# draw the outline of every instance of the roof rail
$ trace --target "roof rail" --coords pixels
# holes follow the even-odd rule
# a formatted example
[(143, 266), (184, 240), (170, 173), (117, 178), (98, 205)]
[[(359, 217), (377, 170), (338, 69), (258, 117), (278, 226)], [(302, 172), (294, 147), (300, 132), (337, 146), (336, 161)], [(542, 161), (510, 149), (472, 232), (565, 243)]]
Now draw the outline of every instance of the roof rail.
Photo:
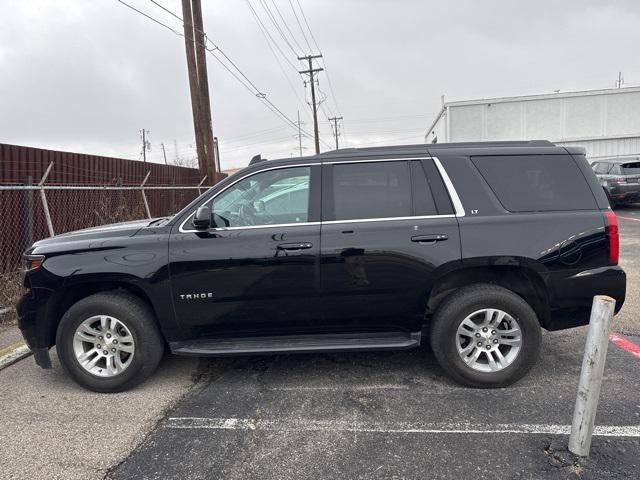
[(495, 141), (473, 142), (465, 142), (439, 143), (426, 144), (428, 148), (449, 148), (472, 147), (510, 146), (556, 146), (555, 144), (547, 140), (524, 140), (522, 141)]
[(523, 140), (521, 141), (496, 141), (474, 142), (465, 142), (417, 144), (384, 146), (366, 147), (354, 147), (328, 151), (321, 153), (320, 156), (329, 155), (334, 155), (338, 153), (346, 154), (360, 152), (364, 153), (380, 151), (381, 152), (392, 149), (397, 150), (408, 149), (422, 149), (426, 148), (431, 149), (461, 148), (478, 147), (495, 147), (500, 146), (509, 147), (527, 146), (532, 147), (541, 146), (557, 146), (548, 140)]

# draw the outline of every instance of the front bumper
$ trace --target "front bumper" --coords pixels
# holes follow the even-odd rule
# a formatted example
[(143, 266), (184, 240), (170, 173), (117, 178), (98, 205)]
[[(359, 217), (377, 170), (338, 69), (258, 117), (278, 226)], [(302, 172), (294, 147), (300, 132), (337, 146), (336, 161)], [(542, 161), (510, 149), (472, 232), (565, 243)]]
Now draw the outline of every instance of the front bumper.
[(550, 317), (544, 326), (548, 330), (560, 330), (589, 324), (593, 297), (597, 295), (607, 295), (616, 300), (615, 313), (619, 312), (624, 303), (626, 294), (626, 274), (620, 266), (612, 266), (579, 271), (563, 271), (553, 273), (548, 282), (550, 297)]
[(53, 345), (52, 336), (52, 329), (47, 320), (47, 302), (49, 295), (49, 290), (35, 289), (29, 293), (24, 295), (19, 301), (16, 307), (19, 328), (25, 341), (33, 353), (36, 364), (43, 368), (51, 368), (51, 361), (49, 353), (49, 348)]

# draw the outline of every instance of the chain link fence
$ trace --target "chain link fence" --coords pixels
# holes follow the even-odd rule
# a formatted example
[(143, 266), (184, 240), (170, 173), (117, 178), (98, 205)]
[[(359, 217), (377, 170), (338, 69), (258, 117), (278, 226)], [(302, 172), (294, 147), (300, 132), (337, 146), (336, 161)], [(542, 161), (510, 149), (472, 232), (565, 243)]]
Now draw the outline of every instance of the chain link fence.
[(22, 255), (35, 241), (58, 234), (95, 226), (140, 219), (170, 215), (180, 210), (195, 198), (207, 187), (203, 187), (205, 178), (197, 185), (146, 185), (149, 173), (140, 185), (125, 185), (116, 180), (107, 185), (48, 184), (46, 180), (51, 168), (51, 164), (43, 176), (35, 182), (27, 181), (21, 184), (0, 184), (0, 324), (13, 322), (15, 314), (13, 308), (22, 291), (21, 278)]

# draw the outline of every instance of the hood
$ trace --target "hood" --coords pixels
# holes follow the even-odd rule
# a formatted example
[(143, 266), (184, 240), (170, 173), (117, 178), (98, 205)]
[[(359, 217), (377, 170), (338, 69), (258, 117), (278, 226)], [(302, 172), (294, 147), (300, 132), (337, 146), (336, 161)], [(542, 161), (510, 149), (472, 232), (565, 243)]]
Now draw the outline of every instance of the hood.
[(141, 229), (160, 219), (144, 219), (94, 227), (61, 234), (35, 242), (29, 250), (29, 253), (37, 253), (44, 250), (49, 251), (52, 247), (57, 250), (59, 247), (83, 244), (89, 246), (95, 245), (95, 241), (99, 241), (133, 236)]

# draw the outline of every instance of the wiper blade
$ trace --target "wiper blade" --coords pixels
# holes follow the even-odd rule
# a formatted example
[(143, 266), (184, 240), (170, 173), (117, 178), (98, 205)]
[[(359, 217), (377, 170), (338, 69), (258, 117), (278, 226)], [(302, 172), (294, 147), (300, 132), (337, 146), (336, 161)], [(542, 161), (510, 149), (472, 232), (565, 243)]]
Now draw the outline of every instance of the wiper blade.
[(165, 221), (169, 221), (168, 220), (173, 217), (164, 217), (153, 220), (147, 225), (149, 226), (155, 225)]

